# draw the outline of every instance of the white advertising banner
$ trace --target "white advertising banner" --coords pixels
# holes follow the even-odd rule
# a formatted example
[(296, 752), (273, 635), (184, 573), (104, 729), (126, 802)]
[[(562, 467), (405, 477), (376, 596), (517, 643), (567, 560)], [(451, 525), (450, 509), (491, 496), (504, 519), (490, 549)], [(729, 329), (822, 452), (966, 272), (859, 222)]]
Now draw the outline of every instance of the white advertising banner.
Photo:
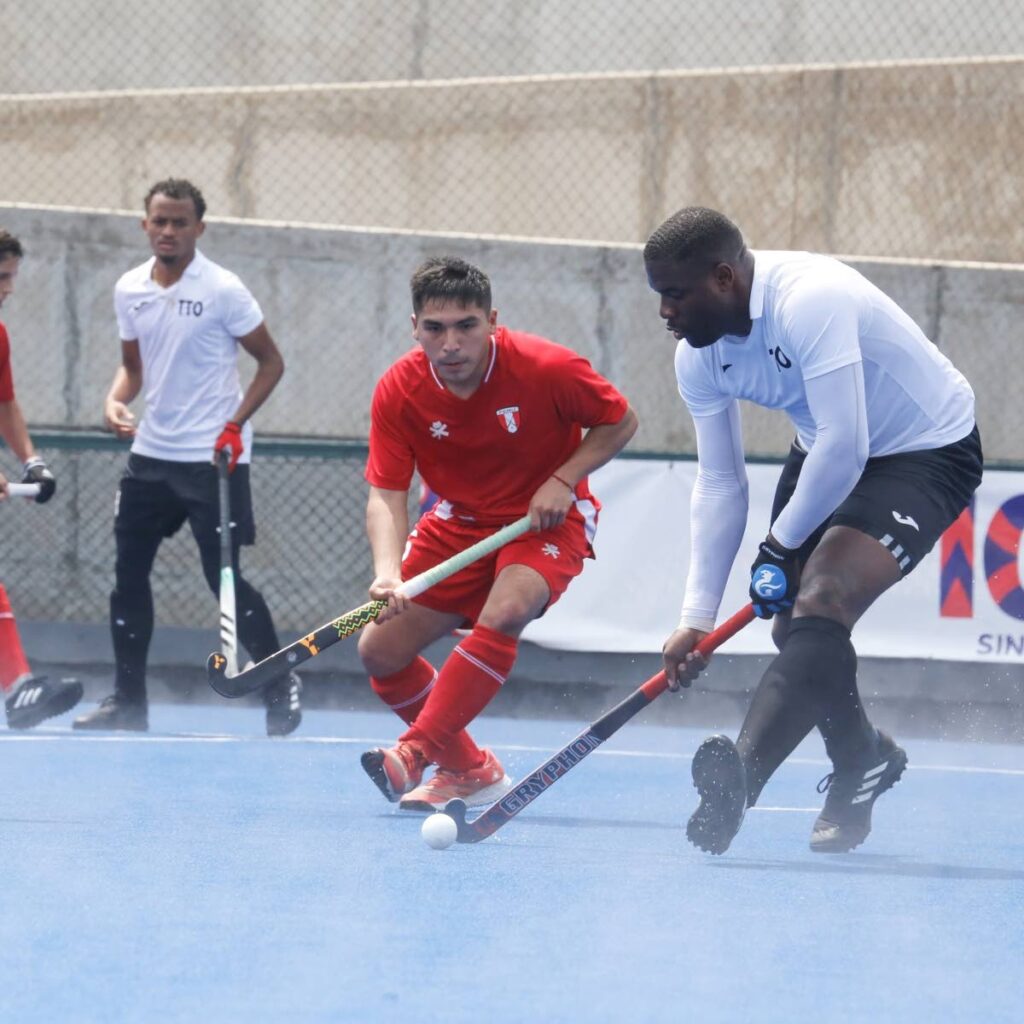
[[(592, 488), (603, 504), (595, 546), (597, 560), (589, 563), (558, 603), (524, 632), (523, 638), (551, 648), (582, 651), (657, 652), (678, 621), (689, 555), (689, 498), (696, 471), (696, 462), (617, 459), (593, 475)], [(1024, 473), (989, 470), (973, 504), (915, 571), (881, 597), (856, 626), (854, 638), (859, 655), (867, 656), (1024, 663), (1024, 590), (1021, 583), (1020, 543), (1024, 520)], [(779, 464), (749, 465), (750, 507), (747, 530), (720, 609), (719, 622), (747, 602), (748, 570), (757, 546), (767, 532)], [(773, 652), (769, 623), (754, 621), (722, 649), (736, 654)]]

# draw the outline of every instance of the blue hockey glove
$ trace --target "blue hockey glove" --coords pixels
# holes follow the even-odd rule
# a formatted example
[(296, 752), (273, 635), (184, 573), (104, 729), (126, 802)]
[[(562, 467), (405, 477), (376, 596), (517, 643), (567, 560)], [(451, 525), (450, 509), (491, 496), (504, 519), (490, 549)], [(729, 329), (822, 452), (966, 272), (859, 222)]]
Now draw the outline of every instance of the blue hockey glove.
[(792, 608), (798, 591), (800, 570), (796, 551), (781, 547), (770, 538), (759, 544), (758, 553), (751, 567), (750, 598), (755, 614), (760, 618), (769, 619), (775, 614)]

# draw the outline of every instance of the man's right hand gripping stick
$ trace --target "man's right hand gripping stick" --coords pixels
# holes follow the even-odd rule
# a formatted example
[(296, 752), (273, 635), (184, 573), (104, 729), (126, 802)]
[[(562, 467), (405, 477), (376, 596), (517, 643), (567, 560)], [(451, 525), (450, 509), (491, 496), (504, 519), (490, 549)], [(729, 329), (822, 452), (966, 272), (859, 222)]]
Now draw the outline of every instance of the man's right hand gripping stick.
[[(213, 689), (224, 697), (234, 698), (262, 689), (302, 663), (315, 656), (328, 647), (352, 635), (377, 617), (387, 606), (387, 601), (373, 600), (347, 612), (252, 666), (232, 676), (227, 674), (227, 661), (220, 652), (211, 653), (207, 660), (208, 681)], [(401, 584), (398, 590), (408, 597), (415, 597), (474, 562), (490, 554), (530, 530), (530, 516), (525, 516), (436, 566)]]

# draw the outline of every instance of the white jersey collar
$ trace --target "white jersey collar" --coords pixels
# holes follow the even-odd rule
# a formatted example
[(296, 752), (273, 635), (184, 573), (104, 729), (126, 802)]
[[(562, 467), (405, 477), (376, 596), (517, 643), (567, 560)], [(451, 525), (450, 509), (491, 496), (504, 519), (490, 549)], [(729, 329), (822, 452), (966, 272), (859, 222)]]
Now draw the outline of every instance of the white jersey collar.
[[(197, 247), (192, 259), (182, 275), (182, 279), (187, 278), (195, 279), (200, 276), (205, 265), (208, 261)], [(139, 267), (139, 281), (148, 283), (157, 288), (163, 288), (153, 279), (152, 272), (157, 257), (152, 256)]]

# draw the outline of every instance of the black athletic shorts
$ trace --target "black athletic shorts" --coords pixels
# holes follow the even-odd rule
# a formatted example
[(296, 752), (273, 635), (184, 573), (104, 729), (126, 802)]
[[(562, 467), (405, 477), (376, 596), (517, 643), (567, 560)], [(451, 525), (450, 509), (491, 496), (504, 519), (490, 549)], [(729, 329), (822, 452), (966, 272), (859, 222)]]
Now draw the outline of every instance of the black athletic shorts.
[[(857, 484), (828, 520), (821, 524), (800, 548), (800, 559), (804, 564), (828, 527), (840, 525), (854, 528), (875, 538), (887, 548), (898, 562), (903, 575), (907, 575), (932, 548), (942, 534), (968, 505), (982, 478), (983, 460), (979, 431), (976, 425), (972, 432), (959, 441), (940, 448), (869, 458)], [(782, 470), (775, 494), (771, 518), (773, 523), (792, 496), (807, 453), (794, 442)]]
[[(140, 533), (156, 537), (172, 537), (188, 520), (198, 543), (219, 543), (219, 503), (217, 470), (213, 464), (164, 460), (131, 453), (119, 485), (115, 506), (115, 532)], [(255, 526), (253, 517), (248, 465), (239, 463), (229, 477), (231, 519), (236, 525), (241, 544), (250, 545), (255, 542)]]

